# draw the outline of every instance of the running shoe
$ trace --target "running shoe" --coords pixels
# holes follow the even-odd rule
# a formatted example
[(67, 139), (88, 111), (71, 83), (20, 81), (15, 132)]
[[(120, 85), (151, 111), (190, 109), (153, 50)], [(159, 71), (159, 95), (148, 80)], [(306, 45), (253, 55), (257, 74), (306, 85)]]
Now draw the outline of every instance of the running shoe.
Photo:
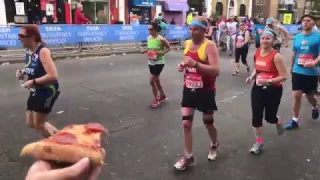
[(194, 158), (192, 155), (189, 159), (187, 156), (188, 155), (184, 155), (174, 166), (176, 170), (182, 171), (191, 166), (194, 164)]
[(158, 96), (157, 99), (159, 102), (160, 103), (161, 103), (166, 100), (167, 100), (167, 98), (164, 94), (164, 96)]
[(250, 153), (253, 154), (257, 154), (262, 150), (263, 146), (263, 144), (261, 144), (257, 142), (256, 142), (250, 150)]
[(290, 130), (297, 129), (299, 127), (298, 122), (297, 122), (293, 120), (291, 120), (285, 127), (286, 130)]
[(216, 160), (218, 155), (217, 154), (217, 150), (219, 147), (219, 142), (214, 143), (216, 144), (211, 144), (210, 151), (208, 156), (208, 160), (211, 161), (212, 161)]
[(319, 116), (319, 111), (318, 106), (317, 108), (313, 108), (312, 111), (312, 118), (315, 120), (317, 120)]
[(158, 99), (153, 99), (151, 106), (151, 107), (156, 108), (160, 103)]

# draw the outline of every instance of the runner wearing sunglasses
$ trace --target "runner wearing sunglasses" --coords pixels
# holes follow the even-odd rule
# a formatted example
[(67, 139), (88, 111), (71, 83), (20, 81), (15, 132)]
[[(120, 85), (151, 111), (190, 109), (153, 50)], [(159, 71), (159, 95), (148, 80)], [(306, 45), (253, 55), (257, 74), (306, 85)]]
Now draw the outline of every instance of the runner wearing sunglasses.
[(26, 117), (27, 123), (30, 128), (33, 128), (39, 132), (45, 137), (50, 136), (54, 134), (58, 131), (55, 127), (48, 123), (48, 115), (51, 111), (54, 104), (60, 93), (59, 88), (59, 84), (57, 78), (57, 71), (54, 63), (52, 59), (50, 50), (46, 48), (42, 40), (38, 27), (35, 25), (27, 25), (20, 28), (19, 39), (23, 47), (27, 48), (25, 57), (26, 61), (25, 70), (18, 70), (16, 73), (16, 77), (20, 80), (22, 79), (23, 73), (26, 73), (29, 79), (22, 85), (26, 88), (30, 89), (30, 95), (27, 101), (27, 108)]

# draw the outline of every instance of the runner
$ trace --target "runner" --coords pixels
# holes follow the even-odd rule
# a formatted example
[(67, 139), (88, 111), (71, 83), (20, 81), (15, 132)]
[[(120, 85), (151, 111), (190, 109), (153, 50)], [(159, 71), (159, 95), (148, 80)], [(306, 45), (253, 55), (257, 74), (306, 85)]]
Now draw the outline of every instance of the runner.
[(276, 39), (275, 34), (267, 30), (262, 33), (261, 38), (261, 48), (257, 50), (255, 54), (254, 59), (255, 68), (251, 76), (245, 81), (249, 83), (256, 79), (256, 81), (253, 86), (251, 93), (252, 121), (252, 125), (255, 131), (256, 141), (250, 151), (252, 154), (257, 154), (261, 151), (263, 146), (262, 133), (261, 131), (263, 122), (263, 114), (268, 123), (275, 124), (279, 135), (283, 135), (284, 129), (280, 121), (279, 117), (277, 117), (278, 108), (280, 104), (283, 90), (282, 83), (287, 77), (287, 73), (283, 62), (283, 58), (277, 51), (273, 49), (272, 45), (274, 40)]
[[(149, 61), (148, 60), (150, 73), (151, 75), (150, 80), (150, 84), (152, 88), (152, 91), (154, 98), (151, 105), (154, 108), (158, 106), (162, 102), (167, 99), (167, 98), (163, 90), (159, 77), (163, 69), (165, 62), (164, 55), (171, 50), (170, 44), (169, 43), (165, 38), (158, 34), (161, 30), (161, 28), (159, 24), (155, 22), (154, 22), (149, 26), (148, 30), (150, 35), (148, 38), (147, 44), (148, 48), (147, 50), (143, 51), (143, 53), (147, 53)], [(160, 96), (158, 96), (158, 95), (158, 90), (160, 94)]]
[[(39, 132), (46, 137), (50, 136), (55, 134), (58, 130), (46, 121), (48, 121), (48, 114), (51, 112), (52, 108), (60, 93), (59, 88), (59, 84), (57, 78), (57, 71), (54, 63), (52, 59), (50, 50), (47, 48), (42, 40), (38, 27), (35, 25), (26, 25), (21, 28), (19, 35), (19, 39), (23, 47), (27, 48), (26, 53), (26, 63), (24, 71), (28, 76), (28, 81), (24, 82), (24, 87), (31, 89), (31, 88), (35, 89), (34, 92), (30, 92), (30, 95), (27, 102), (27, 108), (26, 117), (28, 126), (35, 129)], [(20, 80), (24, 74), (17, 70), (16, 77)]]
[(207, 25), (206, 19), (200, 16), (194, 18), (190, 26), (190, 30), (192, 35), (192, 39), (187, 41), (186, 44), (183, 61), (178, 67), (181, 73), (185, 69), (184, 82), (183, 95), (181, 104), (182, 108), (181, 110), (182, 114), (182, 122), (184, 130), (184, 147), (185, 155), (173, 166), (178, 170), (184, 170), (195, 162), (192, 152), (192, 124), (194, 113), (196, 109), (203, 113), (203, 121), (208, 131), (211, 141), (210, 151), (208, 157), (209, 160), (215, 160), (217, 156), (217, 152), (216, 151), (219, 145), (217, 139), (217, 131), (214, 125), (214, 111), (218, 110), (215, 100), (215, 78), (219, 75), (218, 52), (216, 45), (211, 41), (206, 39), (205, 36)]
[(312, 106), (312, 118), (316, 120), (319, 116), (319, 114), (316, 97), (314, 96), (317, 91), (318, 81), (318, 77), (319, 73), (317, 65), (320, 61), (319, 51), (320, 45), (320, 34), (317, 32), (313, 32), (312, 28), (314, 24), (314, 17), (310, 15), (304, 15), (302, 18), (303, 32), (295, 36), (293, 44), (293, 50), (291, 71), (292, 73), (292, 87), (294, 100), (293, 101), (293, 117), (286, 127), (287, 130), (290, 130), (298, 128), (298, 119), (300, 110), (302, 93), (305, 93), (307, 99)]
[(234, 20), (236, 18), (233, 16), (232, 15), (229, 19), (229, 23), (228, 21), (226, 25), (227, 27), (227, 47), (229, 52), (229, 56), (232, 56), (234, 52), (234, 44), (237, 31), (238, 27), (238, 23)]
[(284, 40), (284, 44), (287, 49), (288, 45), (288, 42), (290, 35), (288, 31), (284, 28), (280, 25), (282, 24), (277, 24), (275, 19), (273, 18), (268, 18), (266, 22), (266, 26), (265, 29), (267, 30), (271, 30), (275, 32), (277, 37), (276, 41), (274, 41), (274, 43), (273, 48), (280, 52), (281, 45), (282, 43), (281, 34), (283, 34), (285, 39)]
[(256, 39), (255, 42), (257, 50), (259, 47), (260, 49), (260, 36), (263, 31), (264, 31), (265, 26), (265, 22), (263, 21), (266, 21), (262, 18), (260, 18), (259, 24), (255, 24), (254, 29), (254, 33), (255, 31), (256, 37), (255, 35)]
[(240, 63), (239, 65), (240, 57), (242, 62), (245, 65), (248, 73), (250, 72), (250, 68), (247, 62), (247, 57), (249, 49), (249, 45), (248, 44), (250, 40), (250, 32), (246, 29), (245, 24), (244, 22), (241, 22), (239, 26), (239, 32), (237, 32), (235, 40), (236, 47), (235, 52), (235, 69), (232, 75), (236, 77), (239, 73)]

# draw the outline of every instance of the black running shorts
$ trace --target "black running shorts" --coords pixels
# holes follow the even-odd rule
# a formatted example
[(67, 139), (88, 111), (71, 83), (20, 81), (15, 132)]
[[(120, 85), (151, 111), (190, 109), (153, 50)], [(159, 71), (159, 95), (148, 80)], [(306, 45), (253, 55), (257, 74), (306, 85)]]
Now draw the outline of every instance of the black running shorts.
[(217, 107), (215, 98), (216, 92), (215, 90), (211, 90), (207, 92), (205, 92), (197, 90), (193, 91), (192, 89), (187, 89), (189, 88), (184, 87), (183, 91), (183, 95), (181, 103), (181, 106), (184, 107), (195, 109), (205, 114), (211, 114), (218, 110), (218, 107)]
[(301, 74), (293, 73), (292, 74), (292, 90), (295, 91), (301, 91), (306, 94), (313, 94), (317, 92), (318, 82), (318, 76), (310, 76)]
[(55, 102), (58, 98), (60, 94), (60, 93), (58, 90), (55, 94), (51, 92), (39, 93), (35, 92), (31, 92), (27, 101), (27, 110), (30, 111), (31, 111), (44, 114), (49, 114), (52, 110), (53, 106)]
[(157, 64), (155, 65), (149, 65), (150, 74), (154, 75), (155, 76), (159, 76), (161, 73), (164, 67), (164, 64)]

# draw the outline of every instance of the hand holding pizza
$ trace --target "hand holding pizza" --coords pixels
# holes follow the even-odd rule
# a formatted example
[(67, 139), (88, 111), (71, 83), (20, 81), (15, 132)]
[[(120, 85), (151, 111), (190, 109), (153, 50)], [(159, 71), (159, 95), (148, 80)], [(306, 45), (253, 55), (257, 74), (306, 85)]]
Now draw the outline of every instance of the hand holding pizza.
[[(72, 166), (61, 169), (56, 169), (55, 164), (53, 164), (47, 161), (38, 161), (33, 164), (29, 170), (26, 177), (26, 180), (44, 180), (42, 179), (51, 180), (73, 180), (83, 179), (83, 178), (87, 180), (96, 180), (100, 174), (102, 169), (102, 166), (94, 166), (90, 165), (90, 162), (88, 158), (84, 158)], [(103, 152), (105, 153), (104, 149)]]

